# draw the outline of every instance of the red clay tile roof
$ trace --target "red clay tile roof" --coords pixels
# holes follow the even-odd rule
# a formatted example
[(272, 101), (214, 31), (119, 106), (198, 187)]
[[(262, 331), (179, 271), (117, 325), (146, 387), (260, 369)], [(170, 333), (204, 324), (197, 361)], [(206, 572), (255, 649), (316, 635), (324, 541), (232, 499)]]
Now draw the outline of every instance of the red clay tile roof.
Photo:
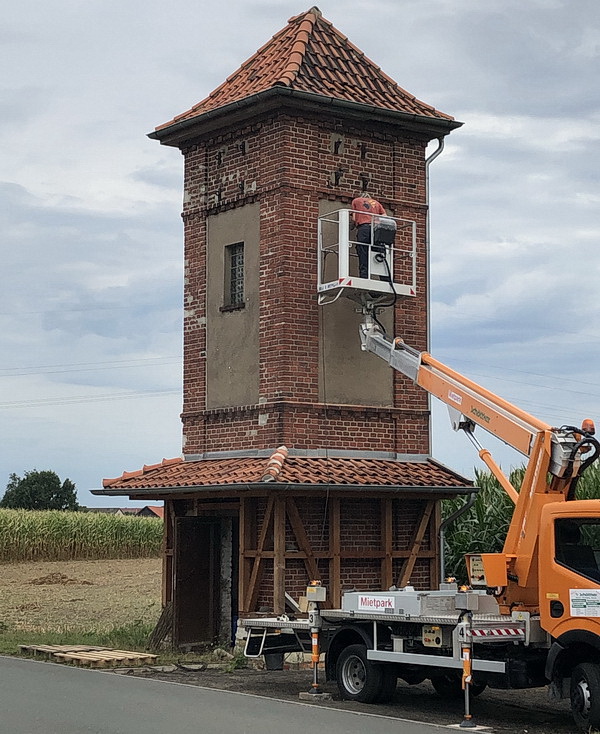
[(161, 519), (164, 519), (164, 506), (146, 506), (137, 511), (139, 515), (139, 513), (145, 511), (143, 510), (148, 510), (152, 512), (155, 516)]
[(119, 490), (123, 493), (170, 488), (224, 488), (229, 485), (264, 483), (266, 489), (271, 483), (284, 484), (355, 486), (419, 487), (462, 488), (471, 486), (470, 481), (431, 460), (423, 462), (401, 462), (392, 460), (347, 458), (316, 458), (289, 456), (282, 462), (277, 478), (271, 479), (266, 470), (271, 459), (259, 458), (231, 458), (190, 461), (174, 459), (150, 466), (145, 466), (141, 471), (125, 473), (119, 478), (103, 480), (104, 490)]
[(156, 128), (160, 130), (264, 91), (278, 87), (372, 106), (413, 115), (452, 121), (454, 118), (417, 99), (388, 76), (329, 21), (323, 18), (318, 8), (314, 7), (306, 12), (291, 18), (286, 26), (276, 34), (208, 97), (172, 120)]

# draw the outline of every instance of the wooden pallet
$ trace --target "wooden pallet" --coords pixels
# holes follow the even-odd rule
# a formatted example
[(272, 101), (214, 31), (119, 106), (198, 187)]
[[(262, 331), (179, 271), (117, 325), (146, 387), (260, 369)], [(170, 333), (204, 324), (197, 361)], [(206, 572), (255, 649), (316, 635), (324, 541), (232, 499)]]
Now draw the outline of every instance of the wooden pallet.
[(53, 656), (57, 653), (63, 653), (101, 651), (108, 649), (101, 646), (79, 645), (19, 645), (20, 650), (24, 652), (28, 652), (48, 658)]
[(96, 646), (74, 645), (19, 645), (21, 650), (47, 656), (62, 662), (67, 662), (82, 666), (87, 666), (97, 668), (124, 666), (128, 667), (143, 664), (153, 664), (158, 656), (151, 654), (119, 650)]

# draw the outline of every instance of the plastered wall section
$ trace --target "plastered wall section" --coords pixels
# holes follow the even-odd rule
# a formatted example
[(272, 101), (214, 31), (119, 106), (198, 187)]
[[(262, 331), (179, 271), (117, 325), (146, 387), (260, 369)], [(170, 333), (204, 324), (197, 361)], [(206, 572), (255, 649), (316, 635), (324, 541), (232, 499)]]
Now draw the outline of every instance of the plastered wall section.
[[(360, 347), (359, 328), (361, 317), (357, 312), (357, 302), (341, 297), (333, 303), (319, 307), (319, 317), (321, 338), (319, 344), (319, 400), (324, 403), (359, 404), (378, 406), (393, 406), (393, 373), (387, 364), (373, 355), (363, 352)], [(325, 215), (345, 207), (339, 201), (321, 200), (319, 204), (319, 217)], [(388, 331), (393, 332), (393, 308), (387, 308), (380, 319)], [(351, 272), (357, 269), (356, 254), (353, 247), (351, 251)]]
[[(258, 204), (248, 204), (242, 207), (207, 217), (207, 267), (206, 404), (208, 409), (255, 404), (259, 397), (259, 262), (260, 208)], [(227, 257), (225, 253), (226, 247), (239, 242), (244, 243), (244, 308), (226, 309), (225, 301)]]

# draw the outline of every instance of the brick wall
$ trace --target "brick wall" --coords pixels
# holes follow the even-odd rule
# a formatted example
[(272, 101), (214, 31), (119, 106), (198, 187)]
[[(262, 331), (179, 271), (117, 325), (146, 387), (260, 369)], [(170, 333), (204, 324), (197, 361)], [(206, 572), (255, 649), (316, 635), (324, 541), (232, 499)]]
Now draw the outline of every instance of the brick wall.
[[(428, 453), (427, 396), (401, 375), (394, 375), (394, 405), (389, 408), (363, 405), (323, 406), (319, 401), (319, 318), (315, 291), (316, 269), (316, 226), (320, 200), (326, 198), (347, 206), (358, 189), (367, 184), (392, 214), (418, 221), (417, 298), (400, 302), (396, 308), (394, 329), (416, 348), (426, 348), (426, 290), (424, 141), (391, 131), (347, 124), (343, 121), (295, 117), (283, 113), (205, 140), (185, 150), (185, 188), (183, 214), (185, 234), (184, 396), (183, 425), (185, 454), (235, 449), (272, 448), (282, 443), (295, 448), (331, 448)], [(260, 270), (259, 405), (240, 406), (219, 410), (206, 411), (206, 218), (253, 201), (260, 204)]]
[[(382, 560), (384, 553), (382, 546), (382, 507), (380, 498), (345, 497), (340, 504), (340, 573), (339, 582), (342, 590), (359, 589), (381, 589)], [(297, 497), (294, 501), (316, 560), (320, 581), (327, 587), (330, 583), (330, 561), (333, 551), (329, 520), (329, 497)], [(411, 540), (424, 508), (425, 500), (408, 498), (397, 498), (392, 501), (392, 551), (404, 551), (406, 556), (411, 549)], [(304, 594), (309, 579), (303, 559), (289, 558), (285, 560), (285, 589), (295, 599)], [(263, 608), (273, 609), (273, 559), (263, 558), (262, 574), (257, 609)], [(431, 588), (433, 557), (417, 558), (410, 582), (417, 588)], [(285, 549), (292, 554), (299, 550), (295, 536), (288, 522), (285, 531)], [(260, 498), (256, 503), (256, 535), (260, 532), (264, 518), (266, 501)], [(399, 582), (405, 558), (394, 558), (392, 564), (394, 584)], [(434, 550), (433, 538), (428, 530), (421, 546), (421, 553)], [(273, 550), (272, 534), (269, 529), (265, 551)]]

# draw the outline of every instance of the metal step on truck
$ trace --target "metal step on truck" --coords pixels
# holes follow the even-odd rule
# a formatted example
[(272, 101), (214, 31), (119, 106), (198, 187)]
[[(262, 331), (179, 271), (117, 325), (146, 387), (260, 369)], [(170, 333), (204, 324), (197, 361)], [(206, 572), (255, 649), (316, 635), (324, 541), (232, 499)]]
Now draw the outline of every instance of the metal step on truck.
[[(318, 656), (324, 652), (326, 679), (336, 680), (342, 698), (365, 702), (383, 702), (394, 692), (398, 677), (412, 685), (429, 678), (439, 695), (465, 696), (465, 727), (471, 720), (468, 697), (481, 693), (487, 687), (521, 689), (548, 685), (551, 698), (569, 697), (574, 721), (582, 731), (600, 728), (600, 499), (577, 499), (577, 483), (585, 471), (600, 456), (600, 444), (594, 436), (593, 422), (585, 419), (581, 427), (567, 425), (552, 427), (475, 383), (425, 353), (416, 352), (399, 339), (388, 340), (377, 317), (379, 297), (362, 296), (361, 345), (448, 405), (453, 429), (463, 431), (515, 506), (502, 552), (471, 554), (466, 557), (468, 587), (445, 582), (436, 590), (417, 590), (411, 587), (345, 592), (340, 609), (322, 608), (326, 591), (317, 580), (307, 588), (306, 613), (290, 617), (244, 619), (238, 624), (247, 631), (246, 653), (249, 657), (299, 651), (312, 653), (314, 689), (318, 689)], [(528, 457), (522, 486), (515, 488), (474, 434), (478, 425)]]

